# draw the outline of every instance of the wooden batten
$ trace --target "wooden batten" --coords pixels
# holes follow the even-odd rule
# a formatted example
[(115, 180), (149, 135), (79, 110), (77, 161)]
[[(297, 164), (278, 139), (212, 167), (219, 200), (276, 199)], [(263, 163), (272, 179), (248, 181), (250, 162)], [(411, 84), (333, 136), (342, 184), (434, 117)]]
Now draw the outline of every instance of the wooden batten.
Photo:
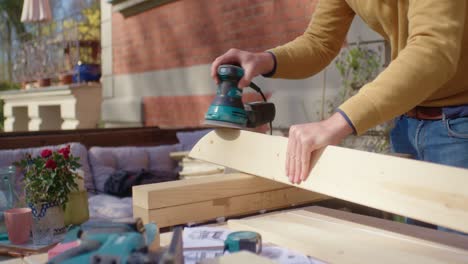
[[(307, 180), (294, 186), (374, 208), (462, 231), (468, 233), (468, 195), (466, 191), (468, 183), (468, 170), (459, 168), (361, 151), (333, 146), (329, 146), (317, 152), (313, 158), (313, 168)], [(290, 184), (285, 174), (285, 161), (288, 138), (230, 129), (218, 129), (208, 134), (197, 143), (190, 153), (190, 157), (210, 162), (283, 183)]]
[(222, 217), (230, 217), (257, 213), (262, 210), (271, 210), (290, 207), (288, 206), (300, 205), (326, 199), (323, 195), (291, 187), (281, 189), (268, 191), (223, 198), (214, 199), (210, 200), (156, 209), (144, 209), (134, 205), (134, 216), (141, 217), (144, 223), (154, 221), (160, 228), (171, 226), (190, 223), (201, 223), (213, 220)]
[(154, 184), (137, 186), (133, 187), (133, 205), (134, 217), (141, 217), (145, 223), (153, 221), (160, 227), (164, 227), (190, 223), (199, 223), (213, 220), (220, 217), (229, 217), (256, 213), (262, 210), (271, 210), (323, 200), (329, 197), (297, 188), (281, 183), (242, 173), (234, 173), (232, 174), (225, 174)]
[(187, 204), (235, 196), (285, 188), (289, 187), (288, 185), (242, 173), (234, 173), (232, 174), (220, 174), (201, 178), (167, 182), (154, 184), (142, 185), (133, 187), (133, 204), (141, 208), (150, 209), (155, 209)]

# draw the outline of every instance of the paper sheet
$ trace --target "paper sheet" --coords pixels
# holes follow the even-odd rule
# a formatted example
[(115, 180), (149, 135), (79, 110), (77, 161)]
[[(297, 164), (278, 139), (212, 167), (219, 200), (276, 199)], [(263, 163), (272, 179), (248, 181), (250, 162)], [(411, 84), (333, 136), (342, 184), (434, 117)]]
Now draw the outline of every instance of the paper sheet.
[[(183, 241), (185, 264), (194, 264), (203, 259), (220, 257), (224, 254), (229, 254), (228, 252), (224, 253), (224, 241), (232, 231), (224, 228), (210, 227), (195, 227), (191, 228), (185, 228), (183, 234)], [(295, 251), (277, 246), (263, 244), (261, 256), (268, 258), (280, 264), (323, 264), (323, 262)]]

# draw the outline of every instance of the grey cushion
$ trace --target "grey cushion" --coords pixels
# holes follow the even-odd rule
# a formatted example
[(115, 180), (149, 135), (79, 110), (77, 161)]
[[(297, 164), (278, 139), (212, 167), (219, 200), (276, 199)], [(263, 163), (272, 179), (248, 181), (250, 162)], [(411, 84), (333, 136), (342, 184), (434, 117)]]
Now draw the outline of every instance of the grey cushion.
[(170, 152), (177, 151), (177, 145), (161, 145), (163, 146), (145, 147), (93, 147), (89, 149), (89, 160), (94, 178), (95, 187), (98, 192), (104, 192), (104, 186), (109, 176), (118, 170), (123, 170), (136, 172), (142, 170), (142, 169), (156, 171), (173, 171), (177, 166), (176, 162), (171, 159), (169, 155)]
[(149, 156), (150, 165), (149, 163), (149, 169), (153, 171), (173, 171), (177, 166), (177, 162), (170, 157), (170, 153), (178, 151), (179, 147), (179, 143), (175, 145), (165, 145), (153, 147), (149, 147), (145, 148)]
[(134, 170), (149, 169), (148, 153), (143, 148), (131, 147), (91, 147), (89, 150), (89, 159), (97, 192), (104, 192), (104, 185), (111, 174), (118, 170)]
[(95, 219), (114, 219), (133, 218), (132, 201), (132, 197), (120, 198), (104, 194), (100, 194), (90, 197), (88, 200), (89, 206), (89, 210), (90, 218)]

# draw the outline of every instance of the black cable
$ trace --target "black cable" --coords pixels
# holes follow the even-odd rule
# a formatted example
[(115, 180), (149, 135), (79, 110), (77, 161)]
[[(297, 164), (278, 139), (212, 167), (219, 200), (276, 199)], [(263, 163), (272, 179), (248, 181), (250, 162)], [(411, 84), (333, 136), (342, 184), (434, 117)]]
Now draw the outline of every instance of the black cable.
[[(267, 103), (267, 100), (265, 96), (261, 90), (261, 88), (254, 83), (252, 81), (249, 86), (251, 88), (257, 92), (261, 95), (265, 103), (266, 101)], [(269, 122), (270, 128), (270, 135), (272, 135), (272, 121)]]
[(260, 93), (260, 94), (265, 102), (267, 102), (267, 100), (265, 96), (261, 90), (262, 89), (255, 84), (256, 83), (251, 82), (249, 86), (251, 87), (249, 88), (251, 88), (257, 92)]

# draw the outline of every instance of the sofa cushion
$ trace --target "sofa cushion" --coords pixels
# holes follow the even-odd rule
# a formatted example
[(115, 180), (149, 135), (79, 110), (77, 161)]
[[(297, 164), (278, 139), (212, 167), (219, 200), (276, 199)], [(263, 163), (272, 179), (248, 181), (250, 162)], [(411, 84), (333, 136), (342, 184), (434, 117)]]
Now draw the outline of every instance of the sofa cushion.
[(142, 169), (149, 170), (149, 163), (148, 154), (143, 147), (91, 147), (89, 150), (89, 158), (95, 185), (98, 192), (104, 192), (104, 187), (105, 183), (112, 173), (118, 170), (138, 171)]
[(143, 169), (151, 171), (165, 171), (172, 172), (177, 168), (177, 163), (169, 157), (170, 152), (178, 151), (178, 145), (160, 145), (162, 146), (146, 147), (91, 147), (89, 150), (89, 160), (94, 178), (94, 183), (98, 192), (103, 193), (105, 192), (105, 184), (111, 175), (117, 171), (121, 170), (133, 172), (137, 172)]
[(111, 149), (105, 148), (92, 147), (88, 153), (89, 160), (94, 182), (96, 192), (97, 191), (104, 191), (104, 184), (107, 179), (106, 175), (110, 175), (116, 170), (117, 164), (116, 159)]
[(214, 129), (204, 129), (206, 130), (188, 131), (190, 132), (182, 131), (178, 132), (177, 131), (176, 136), (180, 143), (179, 150), (180, 151), (190, 151), (199, 140), (208, 133), (212, 131)]
[(90, 218), (95, 219), (113, 219), (132, 218), (133, 214), (132, 205), (132, 197), (123, 198), (119, 198), (114, 196), (103, 194), (98, 195), (92, 196), (88, 199), (89, 206), (89, 210)]
[(169, 156), (171, 152), (176, 152), (180, 148), (180, 144), (175, 144), (173, 145), (166, 145), (151, 147), (146, 147), (145, 149), (149, 156), (149, 169), (152, 171), (173, 171), (177, 166), (177, 162)]

